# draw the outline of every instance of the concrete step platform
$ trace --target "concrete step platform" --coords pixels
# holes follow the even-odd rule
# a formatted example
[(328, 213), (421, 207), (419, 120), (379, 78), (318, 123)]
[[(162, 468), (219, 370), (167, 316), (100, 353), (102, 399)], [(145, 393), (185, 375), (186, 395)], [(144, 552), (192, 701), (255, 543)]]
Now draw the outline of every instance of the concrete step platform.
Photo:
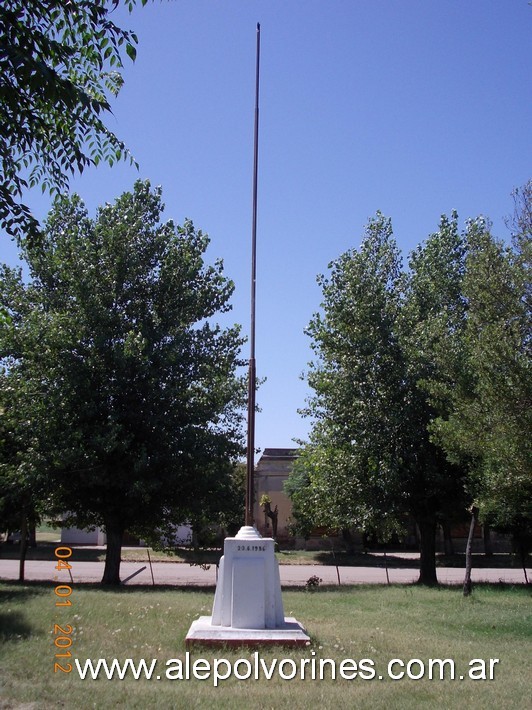
[(212, 616), (201, 616), (192, 623), (186, 638), (187, 649), (192, 645), (217, 646), (229, 646), (233, 647), (244, 646), (248, 647), (270, 645), (278, 645), (288, 647), (303, 647), (310, 644), (310, 638), (301, 624), (293, 617), (286, 617), (282, 627), (273, 629), (242, 629), (220, 626), (212, 626)]

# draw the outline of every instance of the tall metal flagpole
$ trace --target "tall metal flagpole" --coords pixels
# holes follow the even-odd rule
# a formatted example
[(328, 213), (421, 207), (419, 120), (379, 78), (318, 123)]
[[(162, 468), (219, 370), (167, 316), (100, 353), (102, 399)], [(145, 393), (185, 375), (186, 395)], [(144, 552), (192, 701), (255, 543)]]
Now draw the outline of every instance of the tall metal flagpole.
[(254, 460), (255, 438), (255, 406), (256, 384), (255, 339), (256, 272), (256, 243), (257, 221), (257, 192), (258, 158), (259, 103), (260, 50), (260, 24), (257, 24), (256, 63), (255, 121), (254, 128), (254, 152), (252, 230), (251, 281), (251, 318), (248, 398), (247, 458), (246, 495), (245, 526), (253, 526), (254, 522), (253, 508), (254, 504)]
[(253, 525), (254, 481), (255, 390), (256, 383), (255, 364), (255, 313), (256, 265), (257, 187), (258, 157), (260, 24), (257, 24), (257, 46), (253, 194), (252, 249), (251, 300), (251, 320), (249, 374), (245, 523), (234, 537), (226, 537), (224, 541), (224, 554), (221, 558), (212, 615), (193, 620), (186, 638), (187, 645), (195, 642), (212, 645), (233, 644), (251, 646), (274, 643), (293, 646), (308, 646), (311, 640), (297, 619), (284, 616), (278, 562), (275, 556), (275, 540), (270, 537), (263, 538)]

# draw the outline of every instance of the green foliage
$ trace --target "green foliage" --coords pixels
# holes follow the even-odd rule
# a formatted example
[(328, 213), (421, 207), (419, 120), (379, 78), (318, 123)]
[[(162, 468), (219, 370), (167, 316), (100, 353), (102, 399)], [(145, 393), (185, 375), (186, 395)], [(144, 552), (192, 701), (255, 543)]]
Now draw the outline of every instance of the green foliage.
[[(530, 263), (532, 230), (530, 216), (527, 221), (521, 213), (520, 230), (515, 233), (512, 246), (507, 246), (493, 237), (487, 224), (481, 220), (470, 223), (468, 230), (469, 249), (463, 286), (463, 290), (468, 306), (466, 324), (459, 342), (467, 360), (463, 371), (446, 391), (451, 403), (449, 415), (440, 417), (435, 423), (434, 430), (451, 458), (466, 463), (470, 470), (470, 488), (480, 512), (480, 518), (496, 528), (530, 536), (532, 528), (532, 455), (530, 442), (532, 429), (532, 380), (530, 375), (531, 341)], [(456, 371), (456, 364), (446, 359), (450, 372)], [(445, 388), (433, 388), (437, 395)]]
[[(134, 33), (117, 27), (112, 20), (112, 11), (120, 4), (119, 0), (6, 0), (0, 4), (0, 173), (0, 224), (9, 234), (17, 237), (34, 236), (38, 231), (37, 222), (20, 199), (25, 189), (38, 186), (44, 191), (59, 192), (68, 186), (68, 176), (103, 161), (111, 164), (124, 158), (131, 158), (123, 143), (104, 125), (103, 116), (111, 110), (110, 99), (118, 94), (122, 83), (121, 70), (123, 50), (131, 59), (135, 58), (137, 38)], [(124, 4), (131, 10), (137, 0), (126, 0)]]
[(224, 276), (222, 262), (208, 267), (203, 260), (209, 239), (188, 220), (183, 226), (160, 222), (161, 191), (139, 181), (133, 190), (100, 209), (95, 220), (90, 219), (79, 197), (58, 199), (44, 227), (42, 240), (24, 249), (32, 281), (25, 287), (19, 274), (5, 267), (0, 280), (0, 301), (9, 310), (13, 325), (0, 331), (6, 383), (17, 391), (17, 408), (12, 410), (21, 424), (26, 422), (34, 441), (30, 448), (20, 439), (23, 460), (46, 477), (49, 505), (69, 513), (78, 525), (102, 525), (120, 535), (124, 529), (146, 535), (199, 515), (206, 509), (223, 508), (223, 492), (242, 448), (241, 406), (245, 399), (245, 381), (236, 375), (242, 339), (237, 326), (221, 328), (212, 317), (228, 311), (234, 284)]
[[(465, 377), (466, 370), (462, 342), (467, 306), (463, 293), (463, 283), (468, 240), (467, 235), (459, 232), (457, 214), (453, 213), (451, 218), (442, 215), (438, 231), (432, 234), (410, 255), (408, 272), (404, 275), (404, 297), (399, 322), (401, 348), (405, 359), (410, 392), (405, 414), (409, 422), (413, 483), (409, 490), (411, 512), (417, 520), (427, 517), (447, 518), (458, 517), (470, 502), (464, 489), (466, 469), (457, 462), (451, 462), (431, 435), (433, 422), (438, 417), (446, 416), (452, 407), (449, 391), (455, 386), (455, 376)], [(453, 361), (453, 378), (450, 378), (444, 362)], [(439, 397), (428, 398), (427, 390), (438, 391)]]
[[(24, 292), (20, 270), (0, 270), (0, 280), (10, 295), (9, 305), (5, 300), (2, 309), (7, 315), (0, 323), (0, 484), (0, 530), (19, 530), (27, 524), (35, 524), (43, 511), (46, 499), (45, 488), (39, 465), (39, 457), (35, 452), (35, 444), (38, 434), (37, 423), (28, 421), (24, 414), (24, 400), (35, 399), (33, 387), (23, 368), (17, 368), (15, 363), (21, 347), (16, 334), (16, 325), (27, 313), (24, 304)], [(42, 404), (36, 399), (33, 406), (38, 409)]]
[[(306, 505), (315, 523), (337, 527), (354, 527), (379, 531), (384, 536), (400, 529), (406, 512), (418, 520), (440, 513), (448, 496), (456, 494), (456, 471), (450, 469), (441, 452), (430, 440), (427, 427), (434, 415), (417, 383), (429, 372), (431, 360), (428, 333), (425, 349), (418, 349), (420, 332), (433, 317), (444, 312), (441, 295), (445, 287), (449, 290), (448, 244), (436, 244), (439, 234), (412, 258), (413, 273), (409, 281), (404, 274), (389, 220), (379, 214), (370, 223), (360, 249), (347, 252), (331, 265), (331, 278), (321, 280), (324, 293), (323, 314), (315, 315), (308, 330), (320, 360), (310, 368), (308, 380), (315, 393), (305, 413), (315, 419), (310, 442), (303, 451), (291, 484), (298, 512)], [(446, 300), (456, 308), (453, 294)], [(433, 305), (427, 298), (427, 291), (432, 291)]]
[(408, 518), (415, 520), (421, 533), (421, 580), (436, 582), (434, 539), (436, 523), (458, 508), (465, 508), (464, 468), (448, 460), (442, 448), (432, 440), (431, 427), (436, 417), (449, 413), (450, 396), (428, 399), (425, 383), (448, 383), (448, 375), (438, 362), (441, 352), (448, 353), (448, 339), (462, 330), (466, 311), (462, 290), (466, 249), (463, 235), (458, 234), (457, 215), (442, 218), (439, 230), (411, 255), (408, 272), (404, 273), (390, 222), (379, 213), (369, 224), (360, 249), (349, 251), (332, 264), (330, 278), (320, 278), (324, 296), (323, 313), (315, 315), (308, 329), (318, 361), (310, 366), (308, 381), (315, 393), (304, 413), (313, 419), (309, 443), (305, 445), (288, 486), (301, 529), (308, 530), (314, 524), (340, 528), (357, 527), (385, 539), (395, 532), (401, 533)]
[(9, 393), (4, 386), (1, 391), (3, 400), (0, 412), (0, 532), (21, 530), (23, 519), (36, 518), (36, 510), (38, 502), (34, 485), (35, 481), (23, 468), (19, 469), (17, 437), (13, 430), (13, 422), (10, 414), (12, 410), (8, 403)]
[[(193, 531), (193, 542), (196, 547), (209, 547), (219, 543), (221, 535), (220, 529), (229, 536), (235, 535), (244, 522), (246, 471), (245, 465), (240, 462), (233, 466), (219, 467), (208, 480), (208, 489), (191, 511), (189, 518)], [(156, 541), (153, 534), (147, 538)]]
[(403, 404), (405, 400), (405, 366), (399, 344), (396, 323), (400, 307), (401, 264), (389, 220), (379, 214), (369, 224), (360, 250), (347, 252), (331, 265), (331, 277), (319, 279), (324, 294), (323, 313), (314, 316), (307, 330), (318, 360), (310, 366), (308, 381), (315, 393), (304, 413), (314, 419), (310, 442), (303, 450), (294, 475), (304, 484), (302, 469), (306, 471), (310, 485), (298, 485), (297, 506), (300, 511), (305, 506), (315, 524), (339, 528), (354, 526), (366, 529), (392, 530), (399, 526), (402, 492), (398, 488), (402, 454), (398, 435), (403, 417)]
[(238, 462), (234, 467), (228, 476), (219, 478), (220, 489), (213, 501), (211, 517), (211, 522), (215, 521), (225, 530), (228, 535), (235, 535), (244, 523), (246, 476), (246, 467), (244, 463)]
[[(289, 526), (290, 533), (294, 535), (301, 535), (307, 539), (310, 535), (315, 526), (313, 512), (316, 508), (311, 499), (309, 485), (310, 487), (310, 477), (308, 471), (310, 461), (300, 461), (300, 456), (298, 455), (290, 472), (288, 477), (283, 484), (284, 491), (291, 501), (292, 517)], [(307, 456), (308, 445), (301, 450), (301, 455), (304, 460)]]
[[(441, 218), (439, 229), (410, 255), (408, 271), (403, 272), (389, 221), (379, 214), (370, 222), (360, 249), (349, 251), (331, 264), (331, 277), (319, 279), (324, 293), (323, 312), (314, 316), (308, 329), (318, 359), (309, 366), (308, 381), (314, 393), (303, 413), (313, 418), (309, 444), (305, 444), (287, 486), (300, 531), (309, 531), (313, 526), (358, 527), (385, 536), (400, 528), (406, 514), (417, 522), (421, 535), (421, 564), (435, 553), (423, 541), (433, 539), (436, 523), (456, 517), (472, 504), (479, 507), (481, 521), (497, 529), (513, 532), (522, 552), (532, 541), (532, 458), (530, 446), (532, 428), (530, 271), (532, 242), (532, 181), (514, 193), (516, 208), (510, 224), (513, 230), (511, 247), (495, 239), (485, 218), (470, 220), (461, 234), (457, 214)], [(426, 572), (435, 577), (435, 568)]]

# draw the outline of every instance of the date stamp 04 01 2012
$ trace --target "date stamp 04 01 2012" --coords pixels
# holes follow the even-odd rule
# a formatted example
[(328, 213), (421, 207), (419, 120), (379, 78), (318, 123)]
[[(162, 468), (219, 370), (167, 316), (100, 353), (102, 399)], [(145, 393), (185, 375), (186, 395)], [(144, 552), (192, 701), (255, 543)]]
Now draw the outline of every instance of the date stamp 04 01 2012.
[[(72, 643), (72, 633), (73, 629), (72, 625), (63, 623), (59, 624), (55, 622), (53, 630), (55, 651), (54, 673), (60, 672), (69, 673), (72, 671), (72, 664), (65, 660), (71, 658), (72, 654), (70, 650)], [(72, 548), (63, 546), (55, 549), (56, 564), (55, 568), (60, 572), (68, 571), (72, 582), (72, 575), (70, 571), (72, 566), (68, 561), (72, 554)], [(72, 607), (72, 602), (70, 598), (72, 591), (72, 586), (65, 584), (57, 584), (54, 590), (56, 607)]]

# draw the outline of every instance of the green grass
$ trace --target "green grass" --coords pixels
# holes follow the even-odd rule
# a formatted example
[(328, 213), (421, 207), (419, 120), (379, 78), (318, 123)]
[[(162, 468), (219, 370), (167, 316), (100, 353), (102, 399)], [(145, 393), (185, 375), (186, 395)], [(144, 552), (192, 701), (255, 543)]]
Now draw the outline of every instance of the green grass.
[[(316, 592), (284, 591), (284, 612), (302, 621), (313, 639), (310, 647), (301, 650), (267, 649), (259, 651), (268, 664), (274, 659), (348, 658), (373, 660), (378, 674), (385, 671), (391, 658), (409, 659), (451, 658), (456, 662), (457, 676), (465, 672), (466, 680), (380, 680), (344, 679), (298, 680), (228, 680), (213, 688), (212, 680), (167, 680), (164, 676), (164, 661), (185, 656), (184, 638), (193, 618), (211, 612), (213, 592), (167, 588), (127, 588), (108, 592), (92, 586), (73, 586), (71, 608), (56, 608), (54, 586), (0, 583), (0, 708), (25, 708), (29, 710), (104, 708), (153, 709), (225, 708), (232, 710), (255, 708), (350, 708), (398, 710), (409, 708), (528, 708), (532, 687), (530, 675), (532, 608), (529, 592), (523, 587), (476, 586), (472, 597), (465, 599), (458, 588), (428, 589), (416, 586), (319, 588)], [(163, 679), (81, 680), (75, 671), (67, 675), (54, 673), (54, 623), (73, 625), (73, 657), (80, 659), (158, 659)], [(467, 676), (468, 662), (475, 658), (499, 658), (494, 680), (470, 680)], [(253, 650), (194, 648), (192, 658), (252, 659)]]

